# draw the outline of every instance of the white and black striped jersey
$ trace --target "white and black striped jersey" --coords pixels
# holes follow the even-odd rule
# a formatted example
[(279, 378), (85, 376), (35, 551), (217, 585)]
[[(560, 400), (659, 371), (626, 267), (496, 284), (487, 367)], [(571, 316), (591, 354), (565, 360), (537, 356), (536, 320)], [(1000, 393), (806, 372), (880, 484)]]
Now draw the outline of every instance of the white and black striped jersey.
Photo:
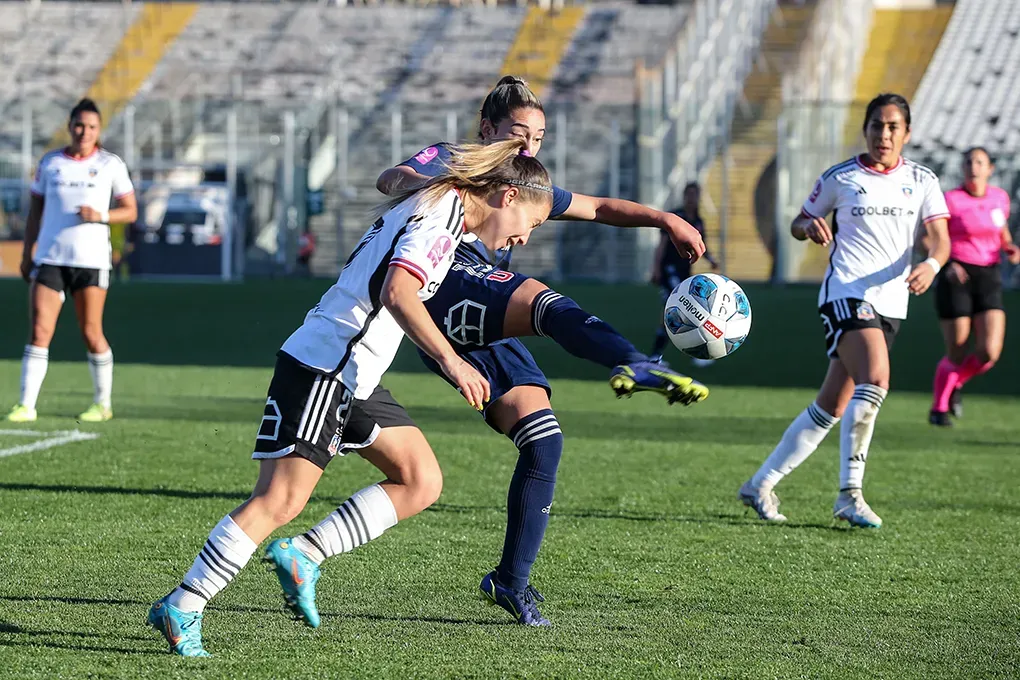
[(39, 163), (31, 188), (32, 193), (45, 199), (34, 263), (107, 270), (111, 269), (111, 246), (109, 224), (83, 222), (78, 213), (79, 207), (88, 206), (103, 212), (111, 207), (111, 198), (122, 198), (134, 192), (126, 164), (116, 155), (98, 146), (93, 153), (84, 158), (74, 158), (62, 151), (52, 151), (43, 156)]
[(902, 158), (897, 165), (884, 172), (868, 167), (855, 157), (828, 169), (817, 181), (802, 209), (804, 215), (822, 217), (832, 213), (831, 227), (833, 235), (828, 266), (818, 299), (819, 307), (830, 301), (847, 298), (866, 300), (882, 316), (901, 319), (906, 318), (910, 293), (905, 280), (911, 268), (911, 258), (918, 222), (949, 218), (948, 211), (936, 174), (926, 167)]
[(306, 316), (303, 324), (284, 343), (281, 350), (315, 372), (339, 376), (343, 384), (354, 393), (356, 399), (368, 398), (393, 360), (404, 334), (390, 313), (379, 301), (389, 267), (401, 267), (423, 283), (418, 295), (423, 302), (433, 295), (447, 274), (464, 233), (464, 206), (456, 190), (451, 190), (431, 207), (420, 206), (418, 197), (411, 197), (379, 218), (363, 236), (346, 262), (337, 281)]

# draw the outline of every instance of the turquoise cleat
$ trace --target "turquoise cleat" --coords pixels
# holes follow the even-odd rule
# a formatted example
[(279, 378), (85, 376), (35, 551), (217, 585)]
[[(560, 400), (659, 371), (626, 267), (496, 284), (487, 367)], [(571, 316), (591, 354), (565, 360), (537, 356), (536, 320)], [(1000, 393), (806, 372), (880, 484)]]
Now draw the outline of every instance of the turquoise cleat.
[(148, 625), (162, 634), (170, 646), (170, 652), (185, 657), (207, 657), (212, 656), (202, 647), (201, 632), (202, 613), (190, 612), (184, 612), (172, 606), (167, 602), (169, 594), (153, 604), (149, 611), (147, 621)]
[(295, 546), (291, 539), (276, 539), (266, 548), (263, 562), (271, 564), (283, 590), (285, 602), (298, 619), (304, 620), (307, 625), (313, 628), (320, 627), (320, 618), (316, 605), (315, 585), (320, 576), (320, 568)]

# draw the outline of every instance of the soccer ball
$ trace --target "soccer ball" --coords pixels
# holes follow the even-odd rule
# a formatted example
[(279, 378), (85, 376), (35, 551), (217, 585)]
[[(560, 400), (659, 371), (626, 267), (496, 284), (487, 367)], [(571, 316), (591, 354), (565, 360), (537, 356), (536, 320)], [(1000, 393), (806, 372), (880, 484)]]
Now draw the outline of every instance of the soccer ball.
[(745, 294), (737, 284), (725, 276), (714, 274), (700, 274), (689, 277), (678, 285), (668, 297), (664, 312), (664, 324), (671, 341), (677, 348), (691, 356), (700, 359), (717, 359), (733, 353), (745, 340), (749, 332), (751, 323), (751, 311), (749, 302)]

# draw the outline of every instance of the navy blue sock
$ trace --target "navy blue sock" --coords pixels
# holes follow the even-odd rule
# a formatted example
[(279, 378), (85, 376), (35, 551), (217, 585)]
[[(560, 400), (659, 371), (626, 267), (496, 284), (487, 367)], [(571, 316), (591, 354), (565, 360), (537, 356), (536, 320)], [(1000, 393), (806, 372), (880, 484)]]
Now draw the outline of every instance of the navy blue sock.
[(610, 368), (623, 364), (647, 360), (647, 356), (637, 351), (634, 346), (607, 323), (583, 310), (573, 300), (547, 288), (537, 295), (532, 303), (532, 325), (536, 335), (551, 338), (570, 354)]
[(656, 332), (652, 354), (657, 356), (661, 356), (668, 340), (668, 337), (664, 326), (660, 326)]
[(535, 561), (545, 533), (552, 504), (557, 470), (563, 447), (563, 436), (552, 409), (543, 409), (522, 418), (510, 431), (508, 436), (519, 450), (519, 456), (508, 493), (508, 520), (502, 558), (497, 569), (497, 579), (501, 585), (522, 591), (528, 584), (532, 566)]

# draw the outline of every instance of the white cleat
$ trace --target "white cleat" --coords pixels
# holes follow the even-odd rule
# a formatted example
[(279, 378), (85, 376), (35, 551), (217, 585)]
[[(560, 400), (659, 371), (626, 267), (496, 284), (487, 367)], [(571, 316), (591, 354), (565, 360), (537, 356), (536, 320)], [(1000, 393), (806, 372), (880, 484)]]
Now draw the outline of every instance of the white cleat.
[(747, 506), (753, 508), (762, 520), (773, 522), (785, 522), (788, 518), (778, 511), (779, 500), (776, 494), (771, 490), (752, 486), (751, 481), (749, 480), (743, 484), (738, 493), (738, 498)]
[(840, 492), (833, 508), (834, 519), (846, 521), (853, 526), (864, 528), (881, 528), (882, 520), (870, 507), (864, 499), (861, 489), (851, 489)]

